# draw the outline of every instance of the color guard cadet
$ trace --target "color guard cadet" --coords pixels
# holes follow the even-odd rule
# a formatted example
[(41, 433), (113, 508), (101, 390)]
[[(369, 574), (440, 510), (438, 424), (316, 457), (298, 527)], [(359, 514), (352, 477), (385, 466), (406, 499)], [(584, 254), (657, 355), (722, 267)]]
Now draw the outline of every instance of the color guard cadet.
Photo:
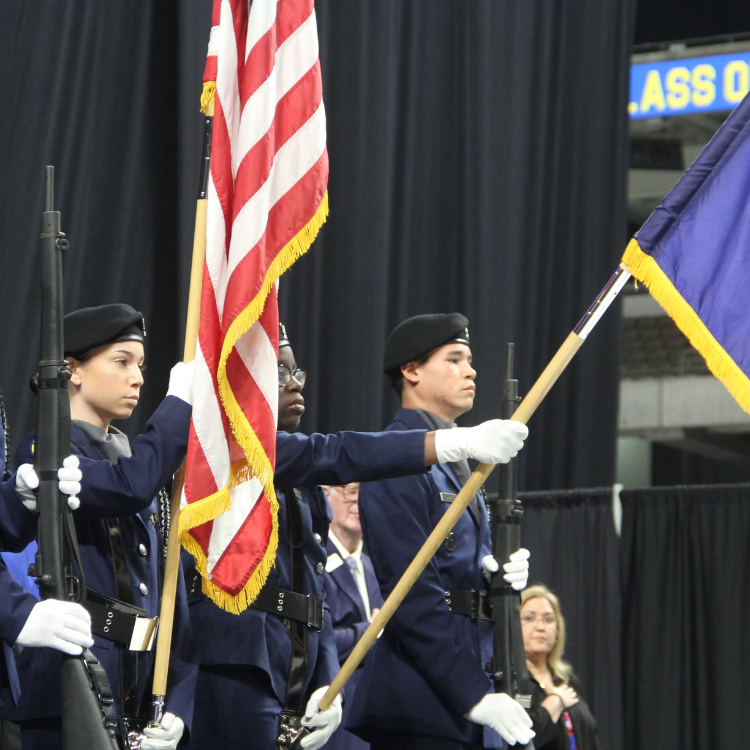
[[(370, 742), (373, 750), (449, 750), (503, 746), (498, 731), (510, 744), (525, 743), (534, 735), (525, 710), (508, 695), (492, 693), (492, 681), (485, 670), (492, 656), (493, 633), (485, 595), (487, 584), (483, 579), (499, 568), (491, 553), (489, 519), (483, 498), (477, 494), (391, 619), (370, 654), (352, 702), (347, 728)], [(474, 400), (476, 371), (472, 368), (467, 319), (461, 314), (416, 316), (395, 327), (387, 342), (384, 368), (403, 403), (388, 431), (396, 432), (420, 428), (436, 430), (436, 450), (440, 462), (426, 474), (361, 484), (359, 506), (365, 542), (384, 596), (388, 595), (470, 475), (468, 464), (457, 448), (475, 428), (455, 428), (454, 419), (471, 409)], [(506, 463), (517, 453), (528, 433), (526, 426), (510, 420), (496, 420), (505, 432), (507, 451), (500, 459), (473, 455), (484, 463)], [(521, 590), (528, 576), (528, 551), (520, 550), (504, 565), (506, 581)]]
[[(201, 593), (201, 579), (183, 555), (190, 596), (190, 614), (199, 649), (200, 665), (191, 748), (195, 750), (212, 750), (217, 747), (275, 749), (279, 717), (284, 707), (306, 711), (303, 723), (316, 730), (300, 741), (307, 750), (322, 747), (337, 727), (341, 716), (340, 696), (327, 712), (316, 713), (318, 703), (339, 668), (330, 614), (323, 602), (323, 581), (330, 510), (321, 486), (424, 473), (425, 466), (436, 462), (435, 433), (422, 424), (416, 430), (389, 434), (344, 432), (332, 435), (304, 435), (285, 432), (296, 429), (305, 408), (301, 392), (307, 374), (298, 368), (282, 325), (279, 354), (279, 403), (275, 484), (279, 505), (279, 544), (274, 567), (254, 604), (238, 616), (222, 610)], [(475, 428), (456, 449), (462, 457), (497, 456), (507, 450), (507, 436), (490, 427), (484, 430)], [(311, 621), (309, 604), (317, 614)], [(278, 612), (279, 600), (284, 600), (283, 611)]]
[[(147, 424), (146, 431), (130, 445), (126, 436), (111, 426), (112, 420), (128, 418), (139, 401), (143, 367), (145, 330), (141, 314), (125, 304), (79, 310), (64, 317), (65, 358), (70, 362), (71, 450), (79, 458), (82, 475), (80, 505), (74, 516), (77, 541), (72, 554), (83, 604), (91, 615), (94, 643), (92, 650), (108, 674), (117, 716), (121, 716), (120, 733), (126, 733), (144, 695), (150, 698), (149, 674), (153, 636), (158, 613), (165, 514), (158, 512), (158, 496), (184, 458), (191, 414), (192, 366), (178, 364), (172, 371), (168, 394)], [(61, 745), (59, 657), (47, 649), (24, 649), (18, 661), (22, 692), (17, 712), (24, 750), (57, 748)], [(183, 582), (179, 582), (165, 717), (161, 726), (146, 730), (142, 750), (175, 749), (186, 725), (190, 726), (197, 669)], [(19, 444), (16, 463), (33, 462), (33, 435)]]
[[(362, 533), (358, 509), (359, 483), (351, 483), (344, 486), (324, 486), (333, 513), (326, 550), (328, 554), (325, 577), (326, 601), (330, 608), (339, 662), (344, 663), (382, 605), (383, 601), (370, 557), (363, 551)], [(327, 750), (367, 750), (368, 744), (348, 731), (340, 725), (327, 744)], [(349, 707), (364, 665), (363, 661), (346, 684), (347, 701), (344, 706), (342, 724), (346, 722)]]
[[(0, 733), (0, 748), (20, 747), (17, 725), (10, 723), (6, 717), (12, 712), (20, 696), (20, 687), (15, 661), (13, 646), (44, 646), (74, 655), (80, 654), (83, 648), (92, 645), (90, 617), (87, 611), (78, 604), (52, 600), (41, 602), (18, 582), (26, 577), (29, 558), (25, 549), (34, 538), (36, 531), (36, 499), (32, 491), (38, 486), (38, 478), (31, 464), (22, 466), (16, 474), (11, 474), (9, 465), (7, 425), (3, 402), (0, 396), (0, 479), (0, 547), (2, 554), (0, 561), (0, 637), (2, 644), (0, 655), (0, 715), (2, 722)], [(74, 468), (62, 468), (58, 473), (60, 492), (75, 496), (80, 490), (80, 472)], [(73, 506), (78, 501), (73, 497)]]

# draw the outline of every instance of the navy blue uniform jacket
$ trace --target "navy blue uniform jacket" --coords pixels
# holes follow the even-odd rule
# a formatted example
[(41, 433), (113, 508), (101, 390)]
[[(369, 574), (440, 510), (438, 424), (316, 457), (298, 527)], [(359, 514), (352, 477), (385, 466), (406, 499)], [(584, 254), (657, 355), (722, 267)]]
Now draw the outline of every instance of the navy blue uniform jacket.
[[(324, 598), (323, 571), (327, 557), (325, 549), (330, 513), (327, 499), (318, 484), (344, 484), (386, 476), (397, 476), (424, 471), (424, 425), (421, 430), (397, 435), (345, 432), (329, 435), (314, 434), (309, 436), (278, 432), (275, 483), (279, 505), (279, 542), (275, 565), (267, 581), (270, 586), (289, 589), (291, 560), (288, 541), (287, 494), (299, 487), (303, 498), (299, 501), (303, 526), (305, 558), (305, 592)], [(283, 706), (286, 696), (291, 648), (290, 635), (278, 617), (250, 608), (238, 616), (225, 611), (203, 596), (190, 597), (190, 616), (198, 645), (200, 665), (253, 665), (269, 674), (278, 701)], [(329, 684), (339, 669), (330, 615), (326, 606), (324, 629), (320, 633), (308, 630), (308, 656), (305, 690), (314, 689)], [(186, 570), (192, 569), (192, 557), (183, 551), (183, 562)]]
[[(20, 695), (20, 687), (12, 648), (37, 600), (17, 581), (0, 557), (0, 638), (3, 642), (0, 652), (0, 715), (6, 715)], [(15, 491), (15, 475), (11, 475), (9, 479), (0, 486), (0, 546), (4, 552), (20, 552), (35, 537), (37, 518), (36, 514), (25, 507)], [(0, 452), (0, 478), (4, 472), (4, 455)], [(0, 423), (0, 446), (3, 442), (3, 431)]]
[[(85, 458), (74, 445), (71, 451), (79, 457), (83, 478), (81, 483), (80, 506), (73, 514), (87, 584), (108, 596), (115, 597), (114, 572), (105, 518), (119, 517), (135, 605), (145, 609), (149, 618), (157, 615), (159, 602), (158, 565), (159, 548), (153, 520), (155, 494), (169, 482), (185, 456), (191, 412), (191, 407), (180, 399), (170, 396), (163, 401), (147, 424), (146, 431), (133, 442), (131, 457), (121, 456), (116, 466), (101, 457), (85, 435), (76, 426), (72, 426), (72, 441), (82, 446), (91, 458)], [(192, 718), (197, 668), (194, 643), (191, 634), (184, 582), (181, 575), (179, 579), (166, 702), (166, 710), (180, 717), (189, 729)], [(14, 718), (19, 721), (60, 715), (59, 674), (60, 652), (47, 648), (25, 648), (18, 661), (22, 695)], [(93, 651), (107, 672), (119, 712), (118, 647), (112, 642), (95, 636)], [(153, 652), (139, 654), (139, 694), (152, 689), (145, 682)], [(16, 455), (18, 463), (31, 462), (31, 435), (22, 441)], [(137, 657), (131, 651), (126, 657), (126, 662)]]
[[(492, 623), (450, 613), (445, 590), (486, 589), (481, 570), (481, 558), (491, 552), (489, 521), (483, 500), (478, 496), (478, 518), (467, 508), (454, 527), (455, 548), (451, 551), (445, 542), (402, 602), (369, 655), (352, 702), (347, 728), (367, 740), (377, 736), (378, 729), (439, 736), (469, 743), (477, 740), (478, 726), (462, 716), (491, 690), (491, 681), (484, 669), (492, 654)], [(365, 542), (384, 596), (388, 596), (461, 487), (453, 468), (448, 464), (432, 466), (429, 474), (360, 485), (359, 507)], [(401, 409), (388, 430), (401, 431), (426, 425), (414, 410)]]

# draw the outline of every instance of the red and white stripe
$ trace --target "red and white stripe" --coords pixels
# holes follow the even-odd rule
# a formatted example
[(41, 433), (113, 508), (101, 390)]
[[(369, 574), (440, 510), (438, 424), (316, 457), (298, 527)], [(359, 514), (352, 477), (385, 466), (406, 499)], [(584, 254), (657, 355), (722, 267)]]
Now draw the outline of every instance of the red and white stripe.
[(237, 613), (246, 607), (261, 588), (274, 557), (276, 542), (276, 500), (273, 486), (277, 408), (278, 309), (275, 280), (310, 245), (327, 209), (328, 158), (316, 22), (312, 0), (252, 0), (248, 14), (248, 0), (215, 0), (206, 78), (215, 71), (216, 88), (211, 165), (207, 196), (207, 240), (195, 374), (193, 414), (188, 447), (187, 472), (180, 525), (181, 538), (209, 583), (203, 589), (221, 605)]

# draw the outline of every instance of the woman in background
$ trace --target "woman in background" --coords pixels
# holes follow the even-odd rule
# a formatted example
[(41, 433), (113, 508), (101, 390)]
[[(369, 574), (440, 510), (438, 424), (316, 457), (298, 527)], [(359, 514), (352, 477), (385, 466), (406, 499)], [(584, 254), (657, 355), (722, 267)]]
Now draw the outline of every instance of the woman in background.
[(527, 665), (531, 677), (532, 691), (532, 704), (529, 710), (535, 734), (534, 743), (536, 750), (600, 750), (596, 721), (581, 696), (581, 686), (570, 665), (563, 660), (566, 632), (558, 598), (544, 585), (533, 585), (521, 592), (522, 604), (520, 612)]

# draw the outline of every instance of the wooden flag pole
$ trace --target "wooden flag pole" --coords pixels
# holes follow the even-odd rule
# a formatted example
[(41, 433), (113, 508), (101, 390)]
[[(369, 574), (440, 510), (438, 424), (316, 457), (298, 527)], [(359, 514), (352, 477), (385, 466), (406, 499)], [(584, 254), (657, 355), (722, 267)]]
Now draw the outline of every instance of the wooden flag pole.
[[(185, 464), (184, 461), (174, 476), (170, 517), (170, 525), (156, 650), (153, 685), (152, 720), (158, 723), (162, 718), (170, 657), (180, 558), (179, 523), (181, 497), (185, 479)], [(213, 102), (207, 106), (204, 127), (203, 154), (199, 195), (197, 202), (185, 340), (183, 362), (188, 363), (194, 361), (200, 320), (201, 293), (206, 250), (207, 192), (208, 171), (210, 166), (211, 130), (213, 115)]]
[[(328, 709), (368, 652), (387, 623), (479, 490), (494, 469), (494, 464), (479, 464), (414, 558), (334, 679), (319, 703), (319, 710), (324, 711)], [(630, 276), (627, 266), (621, 265), (576, 327), (569, 335), (514, 413), (512, 419), (526, 424), (554, 384), (569, 364), (598, 320), (620, 291)]]

